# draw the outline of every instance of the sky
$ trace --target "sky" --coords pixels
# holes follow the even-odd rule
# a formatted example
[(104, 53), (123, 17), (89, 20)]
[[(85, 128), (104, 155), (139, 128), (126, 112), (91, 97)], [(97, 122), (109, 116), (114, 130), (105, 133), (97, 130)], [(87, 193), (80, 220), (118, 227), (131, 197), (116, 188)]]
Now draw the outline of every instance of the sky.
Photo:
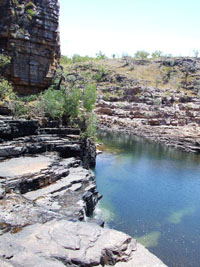
[(200, 0), (59, 0), (60, 4), (60, 23), (61, 45), (61, 51), (62, 55), (72, 56), (74, 54), (94, 56), (100, 51), (110, 57), (113, 53), (119, 56), (124, 55), (133, 56), (136, 51), (140, 50), (144, 50), (151, 53), (156, 50), (161, 50), (165, 54), (171, 54), (175, 56), (194, 56), (193, 50), (200, 50)]

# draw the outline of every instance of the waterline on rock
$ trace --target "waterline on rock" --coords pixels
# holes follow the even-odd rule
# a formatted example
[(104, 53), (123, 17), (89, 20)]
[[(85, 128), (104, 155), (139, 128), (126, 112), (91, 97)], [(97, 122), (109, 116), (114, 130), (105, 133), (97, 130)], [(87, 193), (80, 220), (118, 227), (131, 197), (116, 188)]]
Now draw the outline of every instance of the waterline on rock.
[(112, 213), (111, 207), (107, 208), (106, 209), (106, 205), (103, 205), (99, 202), (96, 207), (94, 213), (94, 219), (100, 219), (104, 221), (106, 225), (110, 224), (108, 223), (114, 220), (116, 216), (115, 215), (113, 211)]

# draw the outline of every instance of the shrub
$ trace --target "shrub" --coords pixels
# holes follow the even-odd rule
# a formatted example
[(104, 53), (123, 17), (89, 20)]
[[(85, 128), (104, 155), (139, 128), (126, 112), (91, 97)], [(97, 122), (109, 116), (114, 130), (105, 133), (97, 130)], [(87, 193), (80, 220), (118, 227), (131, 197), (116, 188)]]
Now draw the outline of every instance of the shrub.
[(87, 138), (96, 137), (96, 132), (97, 122), (98, 120), (96, 114), (92, 113), (87, 117), (86, 118), (86, 130), (83, 134), (83, 137)]
[(6, 66), (10, 63), (11, 59), (10, 57), (3, 54), (0, 54), (0, 68), (4, 68)]
[(45, 112), (49, 116), (54, 119), (61, 119), (64, 113), (64, 96), (62, 91), (54, 90), (50, 88), (43, 93), (40, 98), (40, 102), (39, 104), (41, 107)]
[(159, 50), (155, 50), (157, 51), (154, 51), (151, 55), (152, 58), (154, 59), (159, 58), (163, 56), (163, 52)]
[(106, 59), (106, 58), (105, 54), (101, 51), (100, 50), (97, 54), (96, 52), (96, 58), (99, 60)]
[(93, 109), (96, 102), (97, 93), (96, 90), (96, 86), (92, 84), (87, 84), (85, 88), (84, 87), (83, 95), (83, 99), (82, 97), (83, 102), (83, 106), (87, 112), (91, 112)]
[(72, 61), (72, 59), (66, 56), (62, 55), (61, 58), (60, 62), (62, 66), (63, 65), (70, 64)]
[(13, 91), (12, 85), (6, 80), (2, 78), (0, 80), (0, 98), (3, 99), (8, 99), (6, 100), (14, 99), (15, 97), (15, 93)]
[(73, 88), (69, 89), (65, 89), (64, 96), (64, 112), (66, 116), (71, 117), (71, 119), (73, 119), (77, 117), (79, 113), (79, 107), (80, 93), (80, 89), (76, 88)]
[(32, 108), (24, 104), (24, 102), (19, 100), (19, 99), (16, 101), (12, 102), (12, 111), (14, 114), (14, 116), (18, 117), (22, 116), (27, 115), (30, 113), (31, 109)]
[(87, 56), (81, 56), (77, 54), (75, 54), (71, 57), (73, 58), (71, 59), (73, 63), (86, 62), (84, 61), (94, 60), (94, 58), (90, 57), (86, 55)]
[(141, 59), (142, 60), (147, 59), (150, 54), (147, 52), (143, 50), (139, 51), (137, 51), (134, 55), (135, 58), (137, 59)]

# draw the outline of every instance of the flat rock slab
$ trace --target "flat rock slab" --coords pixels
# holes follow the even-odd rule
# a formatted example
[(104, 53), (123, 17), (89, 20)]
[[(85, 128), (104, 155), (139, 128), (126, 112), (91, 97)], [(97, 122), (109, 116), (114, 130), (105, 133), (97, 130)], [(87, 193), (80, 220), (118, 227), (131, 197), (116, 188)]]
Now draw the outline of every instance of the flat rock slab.
[(72, 222), (64, 220), (57, 221), (53, 220), (43, 224), (38, 223), (24, 228), (20, 231), (14, 234), (10, 233), (10, 232), (0, 236), (0, 258), (4, 259), (7, 264), (23, 267), (28, 266), (36, 267), (63, 266), (74, 264), (78, 266), (84, 266), (113, 265), (120, 261), (125, 262), (131, 259), (136, 249), (136, 242), (129, 236), (123, 233), (114, 230), (102, 228), (95, 224), (80, 222)]
[(31, 157), (25, 156), (27, 157), (14, 158), (10, 159), (0, 162), (0, 177), (13, 177), (22, 175), (31, 174), (41, 171), (43, 169), (47, 168), (53, 161), (53, 159), (52, 158), (41, 155), (39, 156)]
[[(22, 195), (18, 194), (8, 194), (7, 196), (2, 199), (0, 199), (0, 235), (12, 229), (12, 228), (23, 227), (27, 225), (33, 224), (36, 223), (44, 223), (53, 219), (60, 219), (64, 217), (64, 216), (44, 208), (36, 205), (31, 201), (23, 197)], [(5, 225), (7, 226), (5, 227), (1, 227)]]

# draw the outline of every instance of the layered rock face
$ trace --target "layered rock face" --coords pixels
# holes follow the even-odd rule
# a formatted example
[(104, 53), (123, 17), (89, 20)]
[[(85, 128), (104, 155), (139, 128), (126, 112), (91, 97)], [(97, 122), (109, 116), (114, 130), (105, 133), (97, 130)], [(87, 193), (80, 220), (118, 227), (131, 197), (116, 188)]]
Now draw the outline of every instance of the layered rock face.
[(5, 74), (12, 82), (16, 91), (22, 95), (26, 95), (39, 92), (47, 88), (54, 76), (56, 66), (60, 56), (59, 34), (58, 29), (59, 7), (57, 0), (6, 0), (0, 0), (0, 15), (1, 19), (0, 30), (0, 51), (11, 56), (11, 63)]

